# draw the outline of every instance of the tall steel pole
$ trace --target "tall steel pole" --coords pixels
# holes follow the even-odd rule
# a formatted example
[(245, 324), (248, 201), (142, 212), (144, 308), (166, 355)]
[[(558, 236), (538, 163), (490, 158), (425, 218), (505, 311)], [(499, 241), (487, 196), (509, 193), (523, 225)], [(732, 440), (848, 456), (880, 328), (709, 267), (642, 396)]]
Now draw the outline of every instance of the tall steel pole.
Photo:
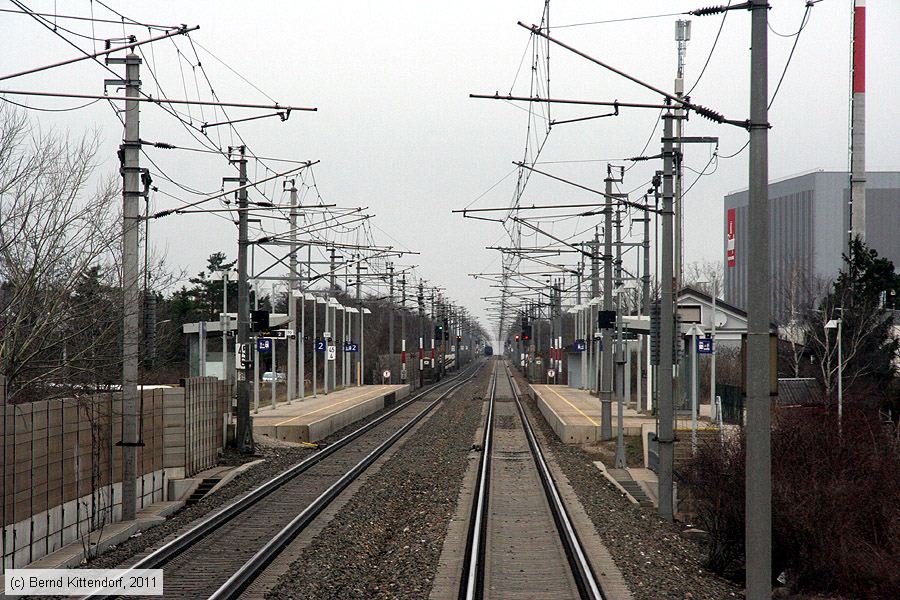
[(746, 504), (745, 534), (746, 544), (746, 600), (763, 600), (771, 597), (771, 446), (770, 431), (770, 295), (768, 179), (768, 159), (767, 0), (751, 0), (751, 59), (748, 239), (752, 241), (748, 246), (748, 342), (747, 347)]
[[(250, 343), (250, 318), (248, 271), (248, 220), (247, 163), (244, 146), (239, 147), (240, 158), (235, 160), (239, 166), (239, 178), (240, 188), (238, 192), (239, 224), (238, 239), (238, 342), (242, 348)], [(237, 372), (236, 392), (237, 398), (237, 414), (236, 437), (237, 447), (241, 453), (252, 453), (254, 447), (249, 406), (248, 369), (243, 365)]]
[[(601, 354), (602, 360), (602, 380), (600, 384), (601, 420), (601, 439), (606, 440), (612, 439), (612, 419), (611, 410), (613, 390), (613, 349), (612, 336), (609, 328), (604, 328), (602, 332), (603, 349)], [(605, 180), (604, 237), (603, 270), (603, 311), (613, 311), (612, 226), (612, 186), (613, 180), (610, 175)]]
[(658, 383), (658, 411), (659, 423), (657, 435), (659, 453), (658, 496), (659, 500), (658, 509), (660, 516), (669, 521), (673, 521), (673, 446), (674, 442), (673, 361), (674, 310), (673, 293), (673, 178), (674, 172), (673, 121), (676, 117), (669, 112), (664, 115), (663, 153), (664, 169), (663, 177), (662, 232), (660, 277), (660, 325)]
[[(123, 142), (121, 146), (121, 171), (123, 179), (123, 231), (122, 235), (123, 339), (122, 438), (121, 442), (123, 467), (122, 478), (122, 520), (133, 520), (136, 516), (136, 479), (137, 475), (136, 448), (140, 445), (138, 404), (139, 312), (140, 301), (138, 256), (139, 242), (138, 228), (139, 222), (139, 200), (141, 196), (139, 156), (140, 152), (139, 102), (127, 99), (125, 109), (125, 122)], [(125, 78), (126, 98), (137, 98), (140, 94), (140, 68), (141, 60), (135, 53), (129, 53), (124, 59), (108, 58), (106, 63), (125, 64)]]

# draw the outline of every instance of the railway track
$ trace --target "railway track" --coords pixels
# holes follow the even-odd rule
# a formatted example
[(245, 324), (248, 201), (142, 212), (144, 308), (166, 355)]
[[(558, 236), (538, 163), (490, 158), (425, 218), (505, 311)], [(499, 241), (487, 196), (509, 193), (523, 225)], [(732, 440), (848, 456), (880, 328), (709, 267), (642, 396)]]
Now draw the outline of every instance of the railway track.
[[(387, 413), (324, 448), (215, 513), (137, 561), (131, 568), (138, 569), (165, 568), (165, 596), (171, 598), (208, 598), (218, 600), (238, 598), (266, 568), (337, 496), (444, 399), (474, 378), (480, 369), (480, 364), (417, 394)], [(92, 595), (88, 598), (111, 598), (115, 596)]]
[(470, 520), (459, 596), (461, 600), (536, 598), (599, 600), (606, 599), (592, 570), (528, 420), (512, 377), (505, 366), (498, 361), (494, 368), (483, 438), (482, 451)]

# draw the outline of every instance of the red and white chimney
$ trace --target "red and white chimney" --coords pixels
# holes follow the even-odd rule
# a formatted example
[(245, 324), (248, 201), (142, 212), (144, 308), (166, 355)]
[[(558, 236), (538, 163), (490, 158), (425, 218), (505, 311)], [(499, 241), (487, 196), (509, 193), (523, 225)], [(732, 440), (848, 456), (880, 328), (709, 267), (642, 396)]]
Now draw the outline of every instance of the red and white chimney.
[(865, 37), (865, 0), (854, 0), (853, 33), (851, 129), (851, 157), (850, 192), (851, 214), (850, 231), (851, 239), (858, 236), (862, 241), (866, 240), (865, 147), (865, 54), (866, 50)]

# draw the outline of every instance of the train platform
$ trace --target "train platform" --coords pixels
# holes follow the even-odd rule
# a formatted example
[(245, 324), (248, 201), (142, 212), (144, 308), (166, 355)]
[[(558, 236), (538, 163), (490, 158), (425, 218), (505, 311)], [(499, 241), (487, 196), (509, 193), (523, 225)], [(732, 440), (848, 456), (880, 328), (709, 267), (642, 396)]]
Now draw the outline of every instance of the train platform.
[[(548, 423), (563, 442), (574, 444), (580, 444), (601, 441), (601, 405), (598, 397), (585, 390), (578, 389), (563, 385), (534, 384), (529, 386), (531, 394)], [(639, 412), (635, 409), (625, 406), (623, 415), (624, 431), (625, 436), (640, 436), (643, 440), (648, 432), (656, 430), (656, 418), (652, 415)], [(698, 417), (701, 423), (701, 427), (705, 432), (712, 417), (710, 404), (700, 404), (698, 408)], [(690, 430), (690, 416), (682, 413), (677, 413), (674, 424), (676, 431)], [(611, 405), (612, 413), (612, 434), (617, 436), (618, 403), (614, 400)], [(719, 431), (714, 428), (708, 431)]]
[(379, 410), (407, 396), (410, 391), (408, 385), (370, 385), (347, 388), (326, 394), (319, 394), (317, 398), (308, 397), (303, 400), (294, 400), (290, 404), (279, 403), (275, 409), (260, 407), (260, 412), (253, 416), (253, 425), (254, 435), (262, 435), (288, 442), (314, 442), (325, 438), (336, 431)]
[[(601, 405), (599, 399), (587, 391), (563, 385), (550, 385), (536, 384), (530, 386), (532, 395), (548, 423), (564, 443), (579, 444), (601, 441)], [(655, 423), (654, 416), (642, 414), (634, 409), (625, 407), (624, 412), (624, 435), (641, 435), (642, 424)], [(612, 401), (612, 434), (617, 435), (617, 422), (618, 410), (617, 403)]]

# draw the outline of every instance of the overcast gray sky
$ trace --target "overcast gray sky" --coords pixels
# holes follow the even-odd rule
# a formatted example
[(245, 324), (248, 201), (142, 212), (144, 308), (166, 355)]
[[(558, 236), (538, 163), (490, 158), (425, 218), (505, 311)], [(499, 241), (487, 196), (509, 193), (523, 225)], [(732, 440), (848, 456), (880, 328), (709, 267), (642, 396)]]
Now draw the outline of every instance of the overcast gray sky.
[[(127, 2), (111, 0), (107, 4), (131, 18), (148, 23), (201, 25), (190, 37), (279, 103), (319, 107), (318, 113), (294, 113), (285, 124), (271, 118), (239, 125), (239, 130), (257, 155), (322, 161), (314, 169), (319, 191), (327, 203), (370, 207), (377, 241), (418, 251), (420, 272), (480, 316), (489, 287), (466, 273), (497, 269), (498, 259), (483, 247), (503, 239), (500, 225), (463, 219), (449, 211), (465, 207), (506, 176), (510, 175), (472, 206), (504, 206), (512, 200), (515, 181), (511, 161), (522, 158), (528, 114), (506, 102), (468, 99), (469, 92), (527, 94), (530, 81), (529, 34), (515, 22), (539, 23), (543, 1), (369, 2)], [(817, 168), (847, 169), (851, 0), (824, 0), (814, 6), (770, 115), (770, 174), (773, 179)], [(900, 96), (899, 2), (872, 0), (868, 5), (867, 164), (870, 170), (897, 169), (896, 99)], [(676, 59), (673, 16), (554, 29), (556, 37), (664, 89), (671, 89)], [(655, 110), (622, 110), (620, 116), (554, 127), (541, 156), (542, 161), (588, 161), (633, 156), (642, 149), (658, 116)], [(708, 68), (693, 93), (694, 100), (737, 120), (748, 117), (749, 13), (735, 10), (728, 16)], [(723, 195), (747, 185), (747, 151), (733, 159), (719, 161), (715, 172), (701, 179), (686, 198), (685, 260), (720, 259)], [(229, 221), (206, 214), (165, 218), (152, 224), (151, 241), (168, 252), (169, 261), (197, 273), (214, 250), (236, 255), (235, 229)], [(550, 47), (551, 93), (560, 98), (658, 102), (656, 96), (558, 47)], [(75, 56), (77, 51), (27, 16), (0, 13), (0, 44), (7, 73)], [(210, 97), (188, 39), (157, 43), (143, 52), (168, 97)], [(582, 2), (551, 2), (551, 27), (684, 11), (709, 3), (680, 1)], [(102, 135), (101, 169), (114, 171), (121, 128), (109, 106), (100, 103), (76, 112), (33, 113), (45, 128), (55, 126), (77, 133), (95, 127)], [(216, 191), (231, 172), (221, 157), (151, 148), (146, 152), (176, 181), (201, 191)], [(101, 93), (108, 71), (90, 61), (1, 83), (1, 88)], [(220, 100), (263, 103), (267, 98), (199, 47), (199, 57)], [(712, 46), (722, 16), (695, 17), (687, 52), (686, 87), (693, 86)], [(141, 138), (198, 148), (183, 126), (156, 106), (142, 107)], [(525, 202), (592, 202), (598, 198), (535, 176), (524, 195)], [(735, 153), (748, 138), (745, 131), (692, 117), (685, 134), (720, 136), (720, 154)], [(594, 188), (603, 186), (604, 162), (568, 162), (544, 165), (546, 169)], [(802, 0), (774, 0), (769, 16), (772, 29), (782, 35), (796, 32), (805, 8)], [(26, 1), (32, 10), (116, 18), (96, 1)], [(774, 90), (794, 38), (770, 35), (770, 93)], [(59, 25), (99, 39), (122, 34), (122, 26), (58, 20)], [(686, 186), (708, 162), (710, 150), (699, 145), (686, 150)], [(658, 164), (642, 163), (627, 173), (621, 190), (643, 189)], [(590, 227), (590, 220), (545, 225), (566, 236)], [(553, 119), (598, 114), (585, 108), (553, 107)], [(74, 107), (79, 101), (34, 98), (27, 101), (38, 107)], [(158, 178), (159, 189), (188, 201), (197, 198)], [(146, 69), (141, 73), (145, 91), (157, 95), (156, 86)], [(157, 194), (156, 208), (175, 207), (177, 202)], [(190, 113), (197, 124), (213, 119), (195, 108)], [(659, 152), (658, 129), (647, 153)], [(94, 42), (64, 34), (86, 49)], [(128, 31), (147, 38), (147, 28)], [(232, 117), (259, 113), (232, 111)]]

